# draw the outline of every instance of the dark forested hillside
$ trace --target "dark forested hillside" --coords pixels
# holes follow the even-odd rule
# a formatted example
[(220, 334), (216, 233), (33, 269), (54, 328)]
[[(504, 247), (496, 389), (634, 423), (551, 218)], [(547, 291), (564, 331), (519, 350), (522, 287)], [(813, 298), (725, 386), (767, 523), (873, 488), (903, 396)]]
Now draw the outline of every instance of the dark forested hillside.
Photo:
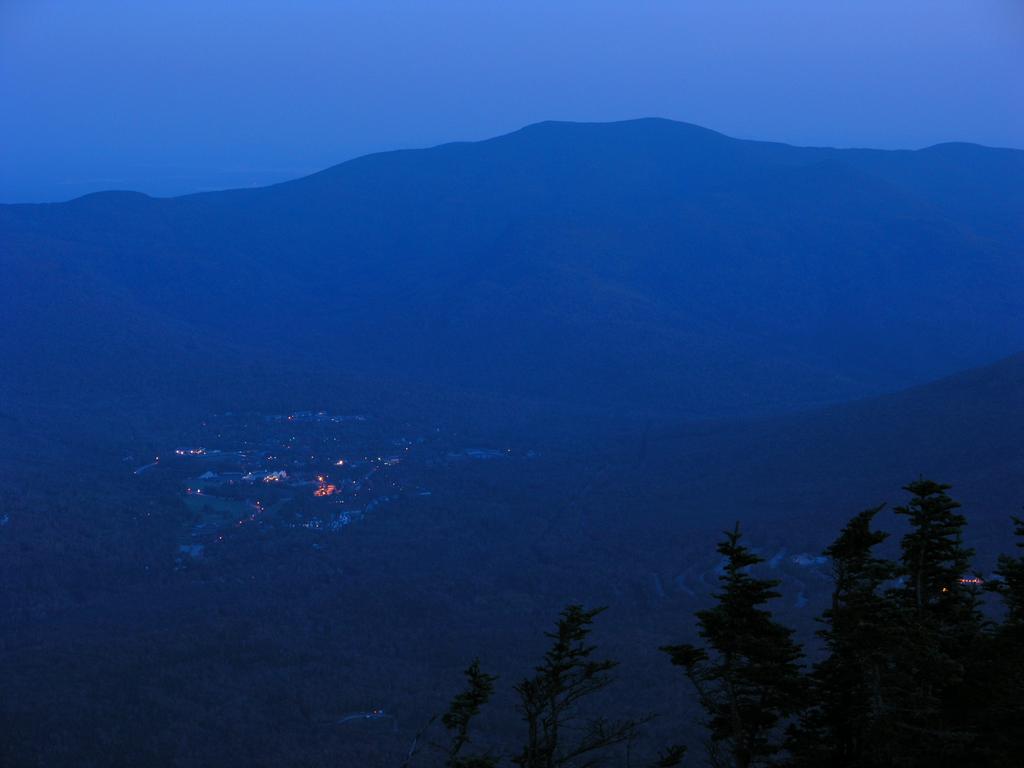
[[(687, 124), (642, 120), (609, 124), (542, 123), (490, 141), (367, 156), (303, 179), (266, 188), (157, 199), (129, 193), (102, 193), (61, 204), (0, 207), (0, 254), (5, 272), (33, 269), (53, 280), (5, 281), (0, 290), (9, 326), (3, 345), (51, 351), (54, 372), (75, 371), (76, 355), (95, 356), (97, 377), (114, 371), (99, 364), (107, 357), (160, 358), (151, 378), (133, 378), (132, 391), (162, 391), (164, 365), (179, 369), (189, 360), (222, 358), (227, 347), (270, 360), (283, 349), (346, 371), (402, 377), (405, 381), (558, 402), (687, 415), (761, 412), (891, 390), (995, 359), (1024, 347), (1024, 326), (1005, 319), (1024, 316), (1024, 153), (965, 145), (943, 145), (913, 152), (815, 149), (737, 140)], [(101, 310), (90, 301), (94, 295), (112, 298)], [(53, 303), (53, 283), (65, 294)]]
[(996, 513), (1001, 526), (1006, 513), (1024, 500), (1024, 443), (1020, 438), (1024, 417), (1024, 355), (1019, 354), (987, 366), (893, 394), (831, 406), (826, 409), (768, 419), (683, 425), (672, 428), (652, 428), (639, 447), (637, 488), (655, 489), (674, 495), (649, 506), (714, 511), (716, 518), (727, 512), (748, 520), (814, 516), (836, 502), (852, 503), (854, 496), (882, 500), (901, 477), (958, 475), (958, 493)]

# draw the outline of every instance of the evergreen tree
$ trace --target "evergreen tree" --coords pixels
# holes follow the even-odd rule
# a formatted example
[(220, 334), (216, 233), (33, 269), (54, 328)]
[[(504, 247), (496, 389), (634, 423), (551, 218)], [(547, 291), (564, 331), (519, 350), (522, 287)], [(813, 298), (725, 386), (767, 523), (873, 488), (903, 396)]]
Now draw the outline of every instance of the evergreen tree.
[[(1019, 556), (1003, 555), (999, 557), (995, 580), (989, 582), (990, 588), (1001, 596), (1006, 609), (1005, 617), (989, 639), (975, 686), (977, 693), (971, 702), (975, 716), (973, 720), (978, 732), (978, 764), (995, 768), (1018, 768), (1024, 753), (1024, 632), (1024, 552)], [(1016, 546), (1024, 550), (1024, 519), (1014, 517)]]
[(468, 686), (454, 698), (447, 711), (442, 718), (442, 723), (451, 735), (451, 743), (447, 750), (446, 768), (492, 768), (498, 764), (498, 759), (490, 755), (464, 755), (462, 750), (470, 744), (469, 728), (474, 718), (479, 714), (481, 707), (489, 701), (492, 695), (497, 677), (481, 671), (478, 658), (464, 672)]
[(964, 600), (969, 591), (961, 582), (968, 572), (973, 551), (963, 546), (962, 535), (967, 519), (956, 511), (961, 505), (945, 494), (952, 486), (921, 479), (903, 487), (914, 496), (907, 505), (895, 509), (895, 513), (907, 517), (911, 529), (902, 539), (902, 555), (903, 573), (906, 578), (906, 596), (913, 606), (922, 611), (931, 610), (938, 614), (958, 613), (960, 607), (969, 602)]
[(969, 579), (970, 559), (974, 552), (962, 543), (966, 518), (955, 510), (961, 506), (947, 495), (948, 485), (922, 479), (904, 487), (913, 497), (906, 506), (895, 508), (896, 513), (906, 517), (911, 528), (901, 541), (901, 575), (905, 583), (889, 594), (898, 611), (893, 623), (895, 631), (891, 683), (895, 695), (886, 705), (896, 739), (892, 748), (902, 757), (896, 765), (963, 765), (976, 747), (968, 726), (970, 715), (965, 716), (965, 704), (973, 699), (969, 668), (976, 665), (984, 646), (983, 622), (979, 606), (979, 590)]
[(593, 658), (596, 648), (588, 640), (594, 618), (604, 609), (586, 610), (580, 605), (571, 605), (562, 611), (555, 633), (545, 633), (553, 642), (534, 675), (514, 687), (520, 699), (520, 710), (527, 727), (527, 738), (522, 750), (511, 759), (522, 768), (555, 768), (601, 765), (610, 747), (631, 741), (637, 734), (638, 722), (631, 720), (612, 721), (604, 718), (583, 719), (579, 707), (584, 700), (604, 689), (613, 681), (610, 672), (618, 665), (613, 660)]
[(844, 768), (892, 765), (894, 760), (887, 708), (890, 695), (889, 678), (897, 623), (893, 607), (883, 594), (883, 584), (894, 577), (896, 564), (875, 556), (874, 549), (888, 537), (887, 533), (871, 529), (872, 524), (884, 505), (862, 512), (851, 520), (824, 553), (831, 559), (834, 584), (831, 606), (822, 617), (825, 627), (818, 633), (825, 643), (827, 655), (811, 673), (811, 704), (805, 712), (793, 741), (796, 765), (805, 766), (829, 765)]
[(775, 589), (779, 582), (754, 578), (749, 569), (763, 560), (740, 543), (741, 536), (738, 524), (717, 548), (727, 561), (715, 607), (697, 613), (701, 637), (708, 643), (708, 651), (688, 644), (662, 647), (675, 665), (683, 667), (697, 691), (702, 705), (707, 713), (711, 739), (708, 752), (714, 766), (739, 768), (770, 764), (779, 756), (783, 746), (783, 726), (801, 707), (805, 686), (799, 668), (802, 652), (792, 638), (792, 631), (773, 620), (771, 613), (763, 607), (770, 600), (779, 596)]

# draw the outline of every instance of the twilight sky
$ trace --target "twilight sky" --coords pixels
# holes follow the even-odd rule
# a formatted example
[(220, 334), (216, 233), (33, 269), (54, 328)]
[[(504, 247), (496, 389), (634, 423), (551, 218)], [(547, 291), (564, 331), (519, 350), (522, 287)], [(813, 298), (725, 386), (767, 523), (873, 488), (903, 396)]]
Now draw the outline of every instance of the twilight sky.
[(0, 202), (61, 200), (99, 189), (136, 189), (158, 195), (267, 183), (308, 173), (366, 152), (488, 137), (545, 119), (598, 121), (657, 115), (692, 122), (736, 136), (818, 145), (915, 148), (950, 139), (1024, 148), (1024, 2), (1017, 0), (250, 0), (0, 0)]

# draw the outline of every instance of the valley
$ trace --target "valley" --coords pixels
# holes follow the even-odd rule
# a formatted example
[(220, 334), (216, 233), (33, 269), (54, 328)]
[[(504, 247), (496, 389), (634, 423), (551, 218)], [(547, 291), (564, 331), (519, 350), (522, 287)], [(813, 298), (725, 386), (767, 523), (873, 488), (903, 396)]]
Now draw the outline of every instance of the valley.
[(175, 486), (188, 514), (189, 539), (179, 546), (178, 566), (183, 568), (188, 559), (215, 555), (211, 549), (244, 526), (270, 535), (275, 528), (301, 528), (311, 532), (335, 533), (391, 506), (400, 507), (432, 495), (431, 484), (443, 483), (466, 462), (498, 460), (510, 465), (508, 471), (519, 474), (530, 470), (527, 462), (537, 458), (536, 451), (515, 452), (510, 448), (461, 447), (450, 432), (437, 427), (419, 433), (412, 426), (361, 414), (336, 416), (325, 411), (299, 411), (286, 414), (228, 413), (209, 416), (190, 432), (202, 445), (177, 448), (134, 470), (135, 476), (145, 475), (145, 489), (154, 494)]

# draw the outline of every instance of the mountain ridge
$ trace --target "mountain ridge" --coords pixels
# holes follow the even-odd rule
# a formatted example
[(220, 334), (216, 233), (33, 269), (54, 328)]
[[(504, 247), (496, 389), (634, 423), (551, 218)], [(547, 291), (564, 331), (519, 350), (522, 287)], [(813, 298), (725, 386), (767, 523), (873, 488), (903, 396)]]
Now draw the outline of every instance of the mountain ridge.
[[(995, 359), (1024, 347), (1024, 328), (1006, 327), (1005, 318), (1024, 315), (1024, 152), (955, 145), (912, 151), (811, 148), (735, 139), (698, 126), (653, 118), (613, 123), (539, 123), (493, 139), (363, 156), (299, 179), (262, 188), (158, 198), (125, 192), (99, 193), (61, 204), (0, 206), (1, 260), (50, 259), (63, 268), (99, 274), (147, 311), (244, 349), (253, 337), (313, 358), (327, 350), (366, 376), (402, 376), (437, 386), (460, 386), (492, 394), (697, 416), (766, 412), (892, 391)], [(30, 330), (43, 345), (62, 338), (59, 318), (37, 318)]]
[(972, 151), (980, 150), (984, 153), (1000, 153), (1010, 157), (1024, 155), (1024, 149), (991, 146), (969, 141), (944, 141), (916, 148), (883, 149), (866, 146), (803, 145), (780, 141), (740, 138), (693, 123), (654, 116), (611, 121), (590, 121), (544, 120), (529, 124), (517, 129), (485, 139), (452, 141), (429, 146), (377, 151), (357, 156), (298, 177), (255, 187), (228, 187), (216, 190), (206, 190), (168, 196), (154, 195), (130, 189), (114, 188), (92, 192), (62, 201), (23, 203), (0, 203), (0, 208), (66, 205), (90, 198), (112, 196), (130, 196), (152, 200), (178, 200), (184, 198), (208, 197), (232, 192), (247, 194), (289, 185), (336, 171), (352, 164), (386, 156), (428, 152), (510, 141), (522, 136), (554, 130), (641, 126), (668, 126), (673, 130), (725, 141), (788, 150), (810, 150), (826, 153), (874, 153), (887, 156)]

